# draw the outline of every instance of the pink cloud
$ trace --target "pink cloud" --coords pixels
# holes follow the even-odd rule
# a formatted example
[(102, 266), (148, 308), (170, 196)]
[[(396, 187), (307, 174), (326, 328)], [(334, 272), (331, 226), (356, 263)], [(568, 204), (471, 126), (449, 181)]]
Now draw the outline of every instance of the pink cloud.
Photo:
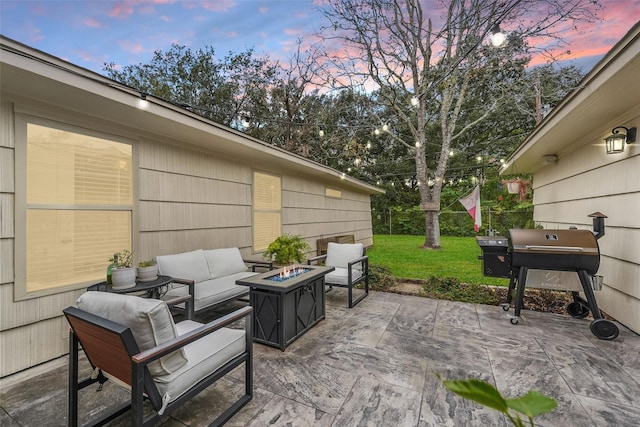
[(266, 14), (269, 10), (268, 8), (263, 6), (258, 8), (258, 12), (262, 14)]
[[(236, 7), (236, 0), (212, 0), (210, 1), (201, 1), (200, 4), (201, 7), (206, 10), (216, 12), (224, 12), (232, 8)], [(198, 7), (196, 5), (191, 7)], [(189, 3), (188, 1), (184, 3)]]
[(284, 29), (284, 33), (287, 35), (292, 36), (294, 36), (302, 34), (302, 31), (295, 29)]
[(106, 62), (107, 58), (107, 55), (102, 55), (98, 57), (93, 56), (91, 53), (85, 50), (73, 50), (72, 52), (83, 61), (97, 64), (101, 65)]
[(113, 18), (127, 18), (134, 13), (134, 9), (131, 2), (126, 1), (120, 1), (114, 5), (109, 11), (107, 15)]
[(238, 33), (236, 32), (230, 31), (226, 33), (226, 36), (230, 38), (236, 38), (238, 37)]
[(127, 40), (121, 40), (117, 43), (123, 50), (127, 52), (136, 54), (144, 52), (144, 50), (143, 46), (139, 43)]
[(172, 20), (171, 18), (165, 15), (161, 15), (163, 16), (160, 16), (160, 20), (162, 20), (164, 22), (171, 22)]
[(87, 18), (83, 23), (86, 27), (93, 28), (102, 28), (103, 26), (103, 24), (101, 22), (94, 18)]

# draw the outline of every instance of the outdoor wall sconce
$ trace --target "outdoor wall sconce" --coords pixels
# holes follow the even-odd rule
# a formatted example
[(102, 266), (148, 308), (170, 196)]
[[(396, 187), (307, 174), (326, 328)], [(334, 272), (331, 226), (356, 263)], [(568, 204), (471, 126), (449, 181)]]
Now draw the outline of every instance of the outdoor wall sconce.
[[(619, 126), (612, 129), (612, 134), (606, 138), (605, 137), (606, 153), (611, 154), (624, 152), (625, 143), (629, 144), (636, 141), (637, 127), (627, 128), (623, 126)], [(619, 133), (621, 129), (625, 130), (624, 134)]]

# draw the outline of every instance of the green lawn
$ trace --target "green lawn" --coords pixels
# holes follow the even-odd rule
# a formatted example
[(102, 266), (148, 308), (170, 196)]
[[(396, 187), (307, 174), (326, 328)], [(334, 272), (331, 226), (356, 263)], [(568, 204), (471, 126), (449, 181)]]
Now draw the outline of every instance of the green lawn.
[(441, 250), (428, 250), (420, 248), (424, 242), (424, 236), (386, 235), (375, 235), (373, 247), (366, 251), (372, 264), (388, 267), (392, 274), (398, 278), (419, 279), (425, 279), (431, 276), (456, 278), (465, 283), (483, 284), (508, 286), (508, 279), (485, 277), (482, 273), (482, 261), (476, 258), (482, 253), (474, 237), (441, 237)]

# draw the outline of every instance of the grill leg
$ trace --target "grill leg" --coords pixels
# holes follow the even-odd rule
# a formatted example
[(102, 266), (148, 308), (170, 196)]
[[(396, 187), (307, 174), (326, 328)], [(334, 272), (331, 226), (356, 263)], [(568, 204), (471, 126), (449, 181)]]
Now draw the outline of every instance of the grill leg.
[(604, 340), (614, 340), (619, 334), (619, 329), (615, 323), (603, 318), (603, 317), (597, 305), (594, 292), (588, 275), (585, 270), (579, 270), (578, 273), (586, 298), (594, 319), (590, 325), (591, 332), (598, 338)]
[(595, 296), (588, 274), (585, 270), (579, 270), (578, 275), (586, 297), (586, 301), (592, 313), (594, 319), (598, 319), (603, 318), (597, 304)]
[(510, 278), (508, 290), (505, 302), (506, 303), (500, 304), (504, 311), (508, 311), (511, 303), (513, 299), (513, 294), (515, 291), (517, 285), (519, 270), (520, 269), (516, 268), (511, 270), (510, 274)]
[(511, 324), (517, 324), (519, 320), (521, 310), (523, 305), (523, 301), (524, 293), (526, 282), (527, 267), (520, 267), (518, 277), (516, 298), (514, 312), (515, 317), (511, 319)]

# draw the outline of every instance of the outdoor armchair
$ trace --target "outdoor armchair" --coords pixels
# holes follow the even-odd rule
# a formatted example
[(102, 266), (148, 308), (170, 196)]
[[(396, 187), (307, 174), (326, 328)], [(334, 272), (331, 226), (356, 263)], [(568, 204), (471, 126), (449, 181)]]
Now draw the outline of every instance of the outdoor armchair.
[[(320, 263), (323, 261), (326, 266), (334, 267), (335, 271), (328, 273), (325, 277), (325, 283), (329, 288), (329, 292), (334, 286), (347, 288), (348, 292), (348, 305), (351, 309), (369, 294), (369, 283), (368, 258), (365, 254), (366, 250), (362, 243), (348, 244), (342, 244), (330, 242), (327, 246), (327, 254), (308, 259), (307, 264)], [(364, 281), (364, 292), (354, 300), (353, 297), (353, 289), (355, 285)]]
[[(132, 425), (141, 426), (154, 425), (162, 415), (170, 413), (235, 368), (244, 364), (245, 378), (245, 392), (210, 425), (222, 425), (253, 398), (252, 321), (252, 306), (245, 307), (207, 324), (186, 320), (175, 325), (166, 301), (100, 292), (87, 292), (78, 299), (77, 307), (68, 307), (63, 311), (71, 327), (70, 335), (69, 404), (68, 413), (70, 426), (78, 425), (78, 391), (98, 381), (101, 386), (109, 377), (123, 383), (131, 390), (131, 401), (111, 409), (109, 413), (91, 421), (89, 425), (100, 425), (130, 411)], [(95, 373), (89, 378), (79, 380), (79, 345), (83, 349)], [(244, 329), (232, 329), (225, 326), (244, 318)], [(153, 409), (149, 415), (147, 404), (143, 413), (143, 403), (146, 398)], [(171, 302), (183, 302), (189, 296)]]

